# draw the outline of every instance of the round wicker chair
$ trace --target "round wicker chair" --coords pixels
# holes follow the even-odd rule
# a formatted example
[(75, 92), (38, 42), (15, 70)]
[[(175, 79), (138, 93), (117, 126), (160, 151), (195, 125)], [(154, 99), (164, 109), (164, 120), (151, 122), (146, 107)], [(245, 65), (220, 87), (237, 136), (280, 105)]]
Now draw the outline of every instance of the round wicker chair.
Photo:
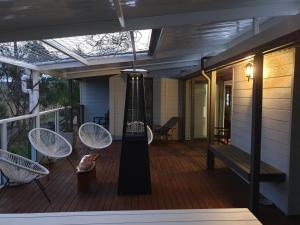
[(36, 162), (21, 156), (8, 152), (9, 151), (0, 150), (0, 169), (4, 176), (6, 180), (5, 187), (11, 185), (16, 185), (29, 183), (35, 181), (49, 202), (51, 201), (46, 194), (42, 185), (37, 179), (45, 176), (49, 174), (48, 169)]
[[(144, 127), (144, 123), (139, 121), (133, 121), (135, 122), (128, 123), (127, 128), (127, 132), (143, 132)], [(152, 143), (153, 139), (153, 133), (150, 127), (147, 124), (147, 131), (148, 145), (150, 145)]]
[(72, 147), (70, 143), (63, 137), (57, 133), (51, 130), (43, 128), (37, 128), (33, 129), (29, 132), (28, 137), (32, 146), (39, 152), (43, 155), (49, 158), (53, 158), (55, 159), (68, 157), (72, 152)]
[(81, 142), (90, 149), (94, 150), (98, 150), (106, 148), (111, 145), (112, 141), (112, 137), (108, 130), (107, 130), (102, 126), (95, 123), (89, 122), (82, 124), (79, 129), (79, 137)]

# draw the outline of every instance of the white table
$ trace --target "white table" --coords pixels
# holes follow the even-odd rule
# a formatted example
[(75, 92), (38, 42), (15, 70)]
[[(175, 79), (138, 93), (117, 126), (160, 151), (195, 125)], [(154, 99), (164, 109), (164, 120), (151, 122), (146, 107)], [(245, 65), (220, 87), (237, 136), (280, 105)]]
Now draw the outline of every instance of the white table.
[(54, 213), (15, 214), (0, 214), (0, 224), (3, 225), (112, 225), (116, 224), (127, 225), (131, 224), (142, 225), (222, 225), (262, 225), (248, 209), (240, 208), (242, 209), (207, 209), (185, 210), (160, 210), (138, 211), (112, 211), (90, 212), (76, 212)]

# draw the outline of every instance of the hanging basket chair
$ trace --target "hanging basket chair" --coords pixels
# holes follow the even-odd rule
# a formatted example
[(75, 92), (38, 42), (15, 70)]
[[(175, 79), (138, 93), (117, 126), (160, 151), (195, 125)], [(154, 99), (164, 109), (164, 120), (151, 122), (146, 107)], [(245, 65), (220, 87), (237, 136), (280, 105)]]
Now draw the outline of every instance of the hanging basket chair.
[(9, 151), (0, 150), (0, 169), (9, 181), (18, 184), (22, 184), (29, 183), (34, 180), (45, 176), (49, 174), (49, 171), (43, 166), (38, 163), (24, 157), (8, 152)]
[(37, 128), (33, 129), (29, 132), (28, 137), (32, 146), (39, 152), (43, 155), (50, 158), (55, 158), (53, 159), (68, 157), (72, 152), (72, 147), (70, 143), (63, 137), (57, 133), (51, 130), (43, 128)]
[(98, 150), (106, 148), (111, 145), (112, 141), (112, 137), (108, 130), (107, 130), (102, 126), (98, 124), (90, 122), (87, 122), (80, 126), (79, 131), (79, 137), (82, 143), (89, 148), (94, 150)]

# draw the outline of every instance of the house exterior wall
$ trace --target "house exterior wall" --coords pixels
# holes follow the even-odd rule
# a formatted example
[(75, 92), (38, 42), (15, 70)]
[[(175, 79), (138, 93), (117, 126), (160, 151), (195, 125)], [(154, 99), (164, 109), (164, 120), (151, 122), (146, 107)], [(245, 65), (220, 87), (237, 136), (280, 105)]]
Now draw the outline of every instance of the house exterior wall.
[(207, 136), (207, 84), (203, 83), (196, 83), (195, 81), (194, 86), (194, 99), (193, 97), (194, 105), (194, 111), (193, 116), (194, 114), (194, 129), (193, 134), (194, 138), (198, 139), (201, 138), (206, 138)]
[(291, 136), (291, 147), (290, 160), (289, 171), (290, 169), (289, 178), (289, 208), (288, 210), (291, 215), (300, 215), (300, 181), (299, 177), (300, 165), (300, 134), (299, 130), (300, 124), (300, 103), (299, 105), (300, 99), (300, 49), (298, 46), (295, 50), (295, 64), (293, 84), (292, 89), (293, 89), (292, 108), (291, 131), (292, 129)]
[[(290, 173), (291, 151), (291, 129), (292, 107), (291, 103), (292, 99), (294, 70), (295, 64), (295, 48), (290, 48), (281, 50), (264, 55), (263, 88), (262, 125), (261, 154), (261, 159), (266, 162), (285, 173), (288, 176), (286, 182), (280, 183), (273, 183), (269, 182), (261, 183), (260, 189), (261, 193), (277, 205), (283, 211), (288, 215), (293, 211), (290, 206), (289, 198), (290, 198), (289, 188), (291, 185)], [(244, 74), (244, 69), (247, 62), (244, 62), (233, 65), (234, 74), (233, 79), (233, 103), (231, 127), (231, 132), (232, 144), (249, 153), (251, 149), (252, 88), (252, 80), (248, 81)], [(294, 207), (300, 208), (299, 204)]]
[(261, 156), (262, 160), (272, 165), (287, 174), (287, 182), (279, 184), (269, 183), (261, 183), (261, 191), (265, 196), (273, 201), (280, 208), (285, 212), (288, 213), (288, 199), (289, 169), (290, 156), (291, 120), (292, 81), (294, 74), (294, 62), (295, 56), (294, 49), (287, 49), (268, 54), (264, 56), (264, 73), (263, 88), (262, 131)]
[(125, 101), (126, 95), (126, 84), (125, 80), (120, 76), (122, 75), (116, 75), (118, 76), (113, 76), (109, 78), (109, 110), (110, 108), (109, 115), (110, 119), (109, 130), (115, 140), (120, 140), (122, 137), (122, 135), (124, 116)]
[(80, 81), (80, 104), (84, 105), (84, 111), (85, 109), (84, 118), (85, 122), (92, 122), (94, 117), (104, 116), (107, 112), (109, 108), (109, 97), (108, 82), (108, 78), (100, 78), (94, 77), (96, 78), (85, 78)]
[[(154, 125), (164, 125), (170, 118), (174, 116), (178, 117), (179, 115), (179, 84), (177, 79), (161, 78), (155, 78), (154, 80), (153, 91), (153, 102), (154, 100), (153, 109), (153, 115)], [(172, 139), (174, 140), (178, 140), (178, 123), (173, 133)]]
[(160, 116), (162, 115), (160, 114), (161, 108), (161, 97), (160, 99), (161, 91), (160, 92), (161, 85), (160, 78), (154, 78), (153, 81), (153, 124), (156, 125), (160, 125), (161, 123)]
[(233, 68), (232, 104), (231, 129), (231, 143), (235, 146), (249, 153), (251, 149), (251, 139), (252, 103), (252, 85), (253, 85), (252, 81), (247, 79), (244, 74), (245, 66), (248, 62), (241, 62), (243, 63), (236, 64)]
[(187, 140), (191, 140), (191, 88), (192, 80), (190, 79), (191, 80), (186, 80), (185, 85), (185, 139)]

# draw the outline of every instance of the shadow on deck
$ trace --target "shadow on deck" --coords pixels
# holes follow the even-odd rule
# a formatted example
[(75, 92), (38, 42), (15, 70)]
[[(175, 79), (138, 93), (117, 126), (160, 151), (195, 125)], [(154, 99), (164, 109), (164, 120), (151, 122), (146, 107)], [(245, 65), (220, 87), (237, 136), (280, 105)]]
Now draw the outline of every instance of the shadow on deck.
[[(119, 161), (121, 145), (121, 142), (114, 142), (108, 149), (101, 152), (101, 156), (97, 161), (97, 188), (90, 193), (80, 194), (77, 191), (77, 177), (71, 166), (65, 159), (55, 162), (50, 169), (50, 176), (41, 180), (52, 202), (50, 205), (34, 183), (18, 187), (13, 187), (8, 189), (0, 195), (0, 213), (53, 212), (82, 211), (125, 210), (175, 209), (214, 208), (224, 208), (247, 207), (248, 203), (248, 186), (244, 182), (217, 160), (216, 165), (217, 169), (213, 171), (208, 171), (205, 169), (206, 163), (205, 144), (201, 142), (194, 142), (191, 144), (185, 144), (177, 142), (172, 142), (156, 144), (151, 145), (150, 151), (152, 186), (152, 195), (142, 196), (118, 196), (117, 193)], [(264, 224), (300, 224), (300, 217), (286, 217), (273, 206), (262, 206), (259, 218)], [(81, 155), (86, 151), (80, 146), (74, 152), (72, 156), (72, 160), (74, 164), (78, 164)]]

